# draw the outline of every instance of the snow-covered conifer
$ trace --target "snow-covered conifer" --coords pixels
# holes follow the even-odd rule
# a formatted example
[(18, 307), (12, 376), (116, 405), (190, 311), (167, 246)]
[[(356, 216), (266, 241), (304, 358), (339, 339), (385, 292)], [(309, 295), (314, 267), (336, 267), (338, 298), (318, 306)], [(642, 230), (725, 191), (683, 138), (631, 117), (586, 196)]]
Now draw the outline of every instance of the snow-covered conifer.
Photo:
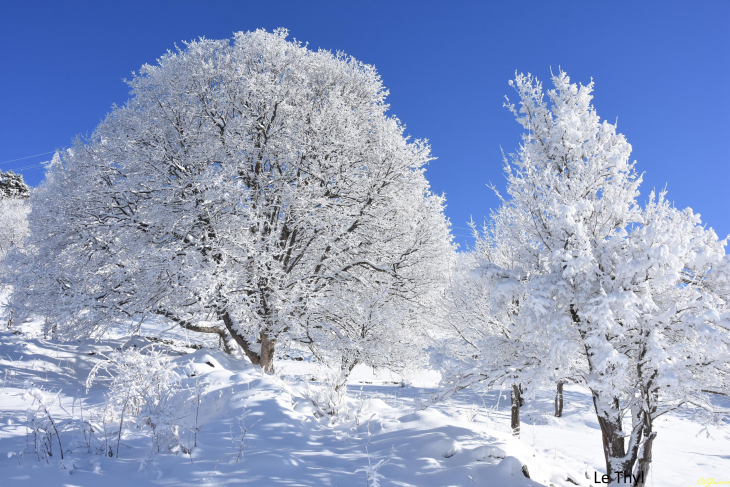
[(16, 174), (11, 170), (7, 172), (0, 171), (0, 200), (5, 198), (22, 199), (26, 199), (30, 197), (30, 188), (24, 181), (22, 174)]

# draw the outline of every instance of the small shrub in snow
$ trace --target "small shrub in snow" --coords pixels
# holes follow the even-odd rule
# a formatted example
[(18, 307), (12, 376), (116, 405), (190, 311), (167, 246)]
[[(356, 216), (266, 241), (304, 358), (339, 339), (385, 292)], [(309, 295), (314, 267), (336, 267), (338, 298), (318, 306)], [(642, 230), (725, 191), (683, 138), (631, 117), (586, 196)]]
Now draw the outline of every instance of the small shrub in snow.
[(384, 460), (380, 460), (377, 464), (372, 465), (369, 453), (366, 449), (368, 462), (368, 466), (362, 469), (355, 470), (355, 473), (364, 472), (366, 475), (366, 487), (380, 487), (380, 481), (386, 478), (379, 473), (379, 469), (389, 461), (389, 459)]
[(28, 428), (32, 434), (33, 442), (33, 451), (37, 456), (38, 460), (45, 460), (48, 464), (49, 458), (53, 456), (54, 444), (57, 443), (60, 456), (63, 460), (63, 448), (60, 436), (59, 431), (61, 425), (56, 422), (49, 411), (48, 403), (44, 394), (39, 388), (33, 387), (31, 382), (27, 380), (24, 394), (25, 398), (32, 400), (32, 404), (27, 413)]
[(341, 414), (346, 412), (347, 407), (346, 394), (347, 387), (346, 384), (347, 377), (339, 369), (327, 369), (321, 381), (322, 385), (314, 386), (308, 383), (305, 393), (306, 398), (314, 405), (316, 409), (315, 416), (320, 417), (328, 416), (334, 419)]
[(246, 420), (248, 416), (248, 410), (246, 410), (237, 418), (238, 431), (234, 432), (233, 426), (231, 425), (230, 433), (231, 439), (235, 449), (235, 453), (224, 455), (219, 461), (219, 462), (227, 460), (231, 463), (236, 463), (243, 459), (244, 455), (244, 450), (247, 446), (247, 442), (246, 437), (248, 433), (260, 420), (256, 421), (250, 426), (246, 426)]
[[(201, 408), (202, 402), (207, 392), (206, 384), (202, 381), (200, 376), (194, 376), (195, 380), (192, 385), (187, 386), (187, 391), (189, 395), (189, 400), (192, 405), (191, 415), (193, 420), (189, 430), (193, 435), (193, 445), (187, 451), (192, 454), (192, 448), (197, 447), (197, 436), (202, 426), (201, 419)], [(191, 374), (189, 377), (193, 377)]]
[(465, 416), (468, 422), (475, 422), (478, 414), (479, 412), (479, 407), (476, 405), (472, 404), (465, 412)]
[(133, 422), (139, 429), (148, 433), (152, 439), (151, 449), (159, 452), (163, 450), (176, 451), (180, 448), (179, 423), (180, 418), (177, 414), (176, 396), (182, 391), (181, 380), (171, 359), (159, 350), (150, 347), (141, 349), (133, 348), (110, 354), (108, 360), (100, 362), (92, 369), (87, 380), (87, 389), (91, 387), (100, 372), (105, 370), (111, 380), (109, 386), (107, 408), (118, 425), (115, 435), (116, 441), (115, 457), (118, 457), (123, 430), (125, 423)]

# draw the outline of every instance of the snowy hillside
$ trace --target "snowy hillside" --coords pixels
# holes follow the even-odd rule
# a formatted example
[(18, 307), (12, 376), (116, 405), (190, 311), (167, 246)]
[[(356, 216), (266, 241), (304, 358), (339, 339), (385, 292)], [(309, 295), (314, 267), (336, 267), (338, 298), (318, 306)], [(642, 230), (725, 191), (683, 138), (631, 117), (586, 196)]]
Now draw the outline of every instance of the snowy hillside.
[[(195, 349), (162, 344), (160, 349), (173, 356), (186, 388), (199, 384), (204, 393), (199, 410), (197, 444), (190, 452), (157, 450), (145, 430), (125, 427), (118, 459), (104, 454), (110, 448), (99, 420), (108, 382), (99, 379), (86, 393), (86, 378), (93, 367), (115, 349), (125, 345), (125, 339), (65, 344), (41, 339), (38, 324), (27, 323), (15, 334), (4, 331), (0, 334), (0, 373), (4, 383), (0, 397), (0, 485), (88, 486), (99, 485), (279, 485), (330, 486), (375, 485), (373, 471), (381, 486), (486, 486), (573, 485), (597, 485), (592, 480), (603, 473), (600, 435), (588, 394), (583, 389), (566, 387), (564, 417), (552, 418), (552, 391), (544, 391), (525, 405), (521, 440), (513, 437), (509, 429), (509, 399), (494, 392), (482, 398), (461, 393), (452, 400), (420, 411), (417, 405), (426, 397), (438, 378), (432, 371), (412, 378), (414, 385), (401, 387), (399, 378), (387, 374), (377, 375), (364, 368), (354, 370), (348, 390), (348, 411), (335, 421), (320, 416), (306, 395), (317, 387), (318, 367), (307, 361), (281, 361), (277, 376), (267, 376), (244, 359), (231, 357), (213, 348)], [(655, 452), (655, 461), (648, 485), (695, 485), (700, 477), (721, 478), (730, 468), (730, 438), (726, 431), (702, 427), (686, 413), (663, 417)], [(38, 405), (27, 393), (30, 387), (42, 390), (49, 412), (59, 429), (65, 456), (62, 461), (55, 443), (47, 463), (35, 453), (33, 433), (28, 420)], [(193, 446), (190, 431), (180, 435), (180, 445)], [(82, 418), (94, 425), (93, 433), (77, 427)], [(148, 340), (137, 337), (124, 346), (143, 346)], [(192, 422), (191, 402), (179, 409)], [(106, 424), (108, 442), (119, 425)], [(525, 465), (531, 479), (525, 478), (521, 466)]]

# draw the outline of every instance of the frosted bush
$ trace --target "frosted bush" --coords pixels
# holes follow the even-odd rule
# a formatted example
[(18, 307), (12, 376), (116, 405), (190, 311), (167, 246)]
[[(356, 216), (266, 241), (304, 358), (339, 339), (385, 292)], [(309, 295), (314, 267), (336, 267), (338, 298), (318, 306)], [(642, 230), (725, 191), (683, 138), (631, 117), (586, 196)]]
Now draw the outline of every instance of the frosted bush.
[(54, 452), (54, 444), (58, 444), (58, 449), (61, 461), (64, 457), (62, 444), (59, 431), (63, 426), (55, 422), (49, 410), (49, 402), (43, 392), (38, 388), (33, 386), (30, 381), (26, 381), (25, 386), (24, 397), (32, 401), (31, 406), (26, 413), (28, 429), (32, 435), (33, 447), (33, 451), (39, 460), (44, 460), (48, 463)]
[(124, 425), (131, 423), (151, 437), (153, 451), (177, 451), (180, 447), (179, 423), (181, 418), (177, 413), (178, 395), (183, 391), (180, 375), (176, 372), (177, 367), (167, 355), (151, 347), (145, 347), (141, 349), (133, 348), (110, 354), (105, 361), (98, 363), (89, 374), (86, 385), (88, 390), (98, 378), (99, 373), (105, 371), (111, 381), (107, 395), (107, 409), (118, 425), (116, 433), (116, 449), (113, 453), (118, 457)]

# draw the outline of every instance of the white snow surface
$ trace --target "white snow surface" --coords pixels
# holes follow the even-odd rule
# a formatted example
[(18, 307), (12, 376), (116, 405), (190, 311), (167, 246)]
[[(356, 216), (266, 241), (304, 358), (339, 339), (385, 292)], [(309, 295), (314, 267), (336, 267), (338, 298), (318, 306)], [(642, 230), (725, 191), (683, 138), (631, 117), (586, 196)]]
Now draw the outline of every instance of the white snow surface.
[[(315, 409), (304, 392), (322, 376), (318, 366), (310, 361), (280, 360), (276, 376), (268, 376), (242, 358), (207, 347), (198, 350), (169, 344), (164, 346), (183, 370), (193, 370), (208, 386), (202, 406), (203, 425), (192, 453), (149, 453), (149, 439), (129, 428), (124, 435), (119, 459), (88, 452), (86, 446), (70, 450), (82, 433), (72, 430), (60, 433), (66, 456), (61, 461), (56, 451), (49, 464), (33, 455), (25, 415), (32, 402), (23, 393), (28, 381), (43, 391), (52, 404), (49, 412), (57, 422), (104, 405), (105, 383), (97, 380), (87, 394), (85, 384), (89, 371), (106, 354), (123, 346), (144, 346), (146, 338), (61, 343), (42, 339), (33, 323), (26, 323), (12, 331), (0, 331), (0, 481), (0, 486), (31, 485), (56, 486), (217, 486), (221, 485), (296, 486), (366, 486), (366, 468), (385, 461), (378, 469), (382, 486), (546, 486), (599, 485), (592, 480), (604, 472), (600, 433), (587, 390), (566, 385), (564, 417), (553, 417), (553, 391), (542, 391), (522, 409), (522, 438), (516, 439), (509, 432), (509, 398), (497, 391), (480, 397), (466, 391), (445, 402), (421, 410), (418, 405), (433, 391), (440, 376), (431, 370), (405, 379), (413, 385), (401, 386), (401, 377), (360, 367), (353, 372), (348, 388), (348, 412), (336, 421), (314, 415)], [(730, 437), (727, 430), (698, 424), (686, 410), (660, 419), (649, 486), (696, 486), (699, 478), (725, 479), (730, 471)], [(241, 417), (248, 428), (240, 461), (236, 444)], [(524, 477), (522, 466), (527, 466), (531, 479)]]

